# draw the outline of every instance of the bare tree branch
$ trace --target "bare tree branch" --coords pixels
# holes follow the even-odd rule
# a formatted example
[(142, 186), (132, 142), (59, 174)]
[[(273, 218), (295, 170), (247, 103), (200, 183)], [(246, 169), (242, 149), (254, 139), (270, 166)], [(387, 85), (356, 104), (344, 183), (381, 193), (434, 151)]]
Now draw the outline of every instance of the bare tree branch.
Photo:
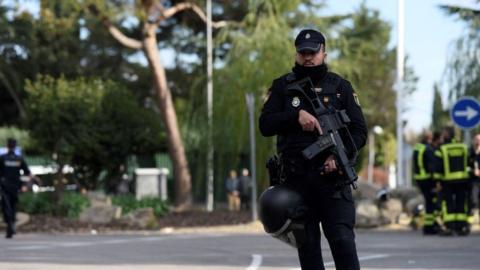
[[(189, 9), (193, 10), (204, 22), (207, 22), (207, 17), (201, 8), (193, 3), (187, 2), (183, 2), (185, 3), (180, 3), (172, 7), (167, 9), (162, 13), (162, 18), (166, 19), (174, 15), (179, 12)], [(213, 22), (212, 20), (212, 27), (215, 28), (219, 28), (223, 27), (227, 25), (227, 21), (221, 21)]]
[(142, 42), (135, 39), (131, 38), (128, 37), (124, 34), (116, 27), (111, 22), (108, 17), (104, 16), (101, 15), (98, 9), (94, 4), (88, 6), (89, 11), (94, 15), (101, 18), (103, 24), (114, 38), (120, 43), (124, 46), (133, 49), (142, 49)]
[(119, 42), (123, 45), (129, 48), (136, 49), (141, 49), (143, 44), (139, 41), (135, 39), (130, 38), (125, 35), (117, 28), (110, 23), (110, 24), (106, 26), (111, 35)]

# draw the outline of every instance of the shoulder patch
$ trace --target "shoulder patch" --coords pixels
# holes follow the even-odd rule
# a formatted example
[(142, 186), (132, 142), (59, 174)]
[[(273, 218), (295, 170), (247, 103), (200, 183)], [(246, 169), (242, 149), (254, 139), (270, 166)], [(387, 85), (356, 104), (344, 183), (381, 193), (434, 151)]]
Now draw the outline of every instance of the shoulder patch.
[(353, 96), (355, 103), (359, 106), (361, 106), (360, 103), (358, 96), (355, 92), (353, 92)]

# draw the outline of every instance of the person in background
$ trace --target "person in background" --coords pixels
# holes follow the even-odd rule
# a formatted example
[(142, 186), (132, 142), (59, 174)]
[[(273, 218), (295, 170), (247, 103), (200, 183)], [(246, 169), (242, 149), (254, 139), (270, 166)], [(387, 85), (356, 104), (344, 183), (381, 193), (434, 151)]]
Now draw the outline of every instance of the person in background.
[(469, 218), (473, 220), (473, 208), (476, 207), (480, 209), (480, 134), (476, 134), (473, 139), (472, 144), (469, 150), (469, 163), (471, 180), (470, 185), (470, 190), (471, 190), (469, 198)]
[(423, 217), (423, 235), (430, 235), (438, 233), (435, 228), (434, 203), (434, 196), (435, 184), (433, 180), (434, 158), (434, 150), (431, 145), (432, 143), (433, 135), (431, 131), (425, 131), (420, 142), (414, 146), (413, 157), (413, 178), (421, 191), (425, 201), (425, 213)]
[(237, 177), (237, 173), (235, 170), (231, 170), (228, 177), (225, 182), (225, 186), (227, 194), (228, 202), (228, 209), (231, 211), (239, 211), (240, 209), (240, 202), (239, 185), (239, 181)]
[(456, 142), (454, 129), (451, 127), (445, 127), (442, 131), (443, 143), (435, 152), (435, 157), (437, 161), (435, 163), (436, 167), (435, 172), (441, 175), (442, 198), (444, 202), (442, 209), (442, 215), (444, 224), (446, 228), (441, 235), (450, 235), (454, 234), (461, 235), (468, 235), (470, 232), (470, 227), (468, 221), (468, 216), (467, 212), (469, 185), (470, 177), (467, 164), (468, 158), (468, 145)]
[(240, 208), (243, 209), (248, 210), (250, 209), (250, 205), (251, 185), (252, 185), (250, 176), (249, 175), (249, 170), (245, 168), (242, 169), (242, 174), (239, 179), (239, 184), (240, 200), (241, 204)]
[(7, 225), (6, 232), (6, 238), (12, 238), (16, 232), (15, 227), (16, 207), (18, 200), (18, 194), (22, 187), (22, 183), (20, 177), (22, 171), (24, 175), (30, 176), (30, 182), (33, 178), (27, 165), (22, 156), (15, 153), (15, 150), (17, 143), (15, 139), (9, 138), (7, 141), (7, 146), (8, 152), (5, 154), (0, 156), (0, 191), (2, 199), (2, 208), (4, 221)]

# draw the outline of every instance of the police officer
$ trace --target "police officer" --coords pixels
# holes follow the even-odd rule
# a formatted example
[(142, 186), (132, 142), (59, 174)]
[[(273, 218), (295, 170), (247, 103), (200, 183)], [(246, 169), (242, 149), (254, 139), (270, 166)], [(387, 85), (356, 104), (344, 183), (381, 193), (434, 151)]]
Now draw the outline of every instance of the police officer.
[(468, 146), (462, 143), (457, 143), (454, 137), (454, 129), (451, 127), (445, 127), (442, 132), (443, 143), (435, 153), (436, 162), (435, 163), (435, 169), (436, 173), (441, 175), (441, 196), (443, 201), (442, 206), (442, 217), (446, 230), (442, 233), (445, 235), (451, 235), (455, 233), (459, 235), (467, 235), (470, 231), (467, 212), (469, 186), (468, 157)]
[(22, 170), (24, 175), (32, 176), (29, 169), (23, 158), (15, 153), (16, 144), (16, 140), (10, 138), (7, 141), (7, 146), (8, 152), (5, 154), (0, 156), (0, 187), (2, 199), (2, 209), (5, 223), (7, 224), (6, 234), (6, 238), (12, 238), (13, 234), (15, 234), (15, 225), (16, 207), (18, 200), (18, 194), (22, 184), (20, 178), (20, 171)]
[(323, 132), (311, 106), (306, 97), (286, 91), (286, 85), (309, 76), (321, 101), (325, 107), (339, 110), (344, 109), (351, 121), (348, 125), (348, 129), (353, 139), (353, 143), (347, 139), (347, 134), (343, 133), (341, 135), (351, 158), (356, 150), (364, 146), (367, 138), (367, 129), (357, 96), (349, 82), (338, 75), (329, 71), (325, 62), (327, 56), (324, 35), (318, 31), (310, 29), (300, 31), (295, 40), (296, 53), (295, 64), (291, 72), (274, 80), (269, 90), (259, 121), (259, 127), (263, 136), (277, 136), (277, 152), (280, 154), (287, 171), (284, 185), (298, 192), (306, 203), (309, 209), (304, 226), (306, 236), (305, 241), (298, 249), (298, 254), (302, 270), (315, 270), (324, 269), (320, 243), (320, 234), (319, 223), (321, 223), (324, 234), (328, 240), (337, 269), (360, 269), (356, 248), (353, 229), (355, 222), (355, 209), (350, 186), (344, 185), (339, 187), (337, 183), (345, 175), (337, 169), (337, 164), (333, 154), (311, 162), (304, 159), (300, 152), (318, 139), (319, 134)]

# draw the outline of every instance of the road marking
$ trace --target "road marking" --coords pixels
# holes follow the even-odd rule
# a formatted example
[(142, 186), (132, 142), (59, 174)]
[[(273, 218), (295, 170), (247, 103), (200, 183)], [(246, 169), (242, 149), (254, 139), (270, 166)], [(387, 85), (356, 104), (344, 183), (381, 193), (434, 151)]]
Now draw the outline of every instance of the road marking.
[(7, 248), (9, 250), (39, 250), (59, 248), (66, 247), (80, 247), (87, 246), (106, 245), (110, 245), (126, 243), (148, 241), (146, 242), (155, 241), (162, 241), (172, 239), (192, 239), (210, 237), (220, 237), (224, 236), (220, 234), (200, 235), (188, 235), (175, 235), (170, 235), (164, 236), (142, 237), (129, 238), (125, 239), (124, 238), (118, 239), (105, 239), (107, 240), (99, 239), (90, 239), (86, 241), (69, 242), (65, 243), (65, 242), (58, 243), (54, 242), (46, 244), (37, 244), (25, 246), (18, 246)]
[(246, 270), (254, 270), (258, 269), (258, 268), (262, 263), (262, 255), (257, 254), (253, 254), (252, 257), (252, 261), (250, 265)]
[(374, 254), (376, 255), (372, 255), (359, 257), (359, 261), (363, 261), (377, 259), (386, 258), (392, 256), (388, 254)]
[[(387, 254), (375, 254), (373, 255), (363, 256), (358, 258), (360, 262), (361, 261), (364, 261), (378, 259), (389, 257), (391, 256)], [(324, 263), (324, 266), (332, 266), (334, 265), (334, 261), (332, 261)], [(290, 270), (301, 270), (301, 268), (294, 268)]]

